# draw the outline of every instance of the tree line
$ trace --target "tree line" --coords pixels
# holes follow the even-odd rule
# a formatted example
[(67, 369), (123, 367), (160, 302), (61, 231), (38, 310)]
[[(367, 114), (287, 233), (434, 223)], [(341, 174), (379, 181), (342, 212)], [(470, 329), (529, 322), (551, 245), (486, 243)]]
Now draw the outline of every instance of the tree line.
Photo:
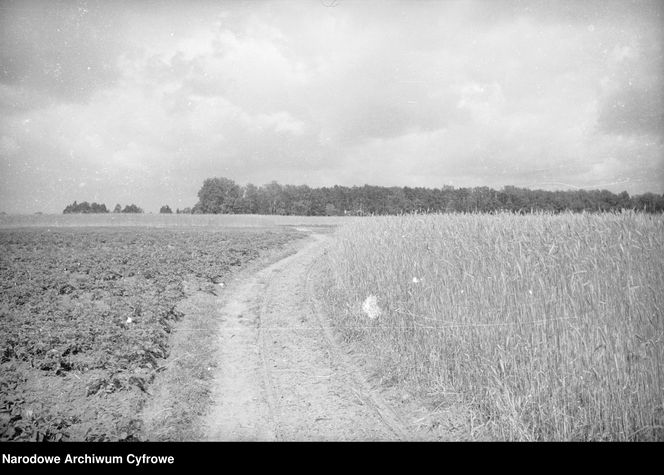
[[(82, 213), (82, 214), (95, 213), (110, 213), (105, 204), (99, 204), (95, 202), (91, 203), (85, 201), (78, 203), (75, 201), (63, 210), (63, 214)], [(143, 209), (134, 204), (126, 205), (123, 209), (120, 204), (116, 204), (113, 213), (144, 213)]]
[[(499, 191), (488, 187), (456, 188), (447, 185), (441, 188), (364, 186), (340, 186), (312, 188), (306, 185), (282, 185), (275, 181), (258, 187), (250, 183), (242, 186), (225, 177), (207, 178), (198, 193), (198, 201), (194, 206), (176, 210), (176, 214), (248, 214), (326, 216), (345, 215), (385, 215), (418, 212), (485, 212), (508, 211), (520, 213), (543, 211), (557, 213), (565, 211), (607, 212), (631, 209), (651, 213), (664, 213), (664, 195), (649, 193), (631, 196), (625, 191), (615, 194), (607, 190), (584, 190), (548, 191), (506, 186)], [(75, 202), (65, 208), (64, 213), (108, 213), (106, 206), (100, 203)], [(114, 207), (113, 213), (144, 213), (141, 208), (133, 204), (122, 207), (119, 203)], [(159, 212), (163, 214), (174, 213), (168, 205), (163, 205)]]
[[(78, 203), (75, 201), (63, 210), (63, 214), (80, 213), (84, 214), (91, 213), (110, 213), (105, 204), (91, 203), (85, 201)], [(120, 204), (116, 204), (113, 213), (144, 213), (144, 210), (138, 206), (134, 204), (127, 205), (123, 208)], [(173, 212), (169, 205), (165, 205), (160, 208), (159, 214), (172, 214)], [(184, 210), (177, 210), (177, 213), (191, 213), (191, 208), (187, 208)]]
[[(79, 213), (83, 214), (102, 213), (108, 213), (110, 212), (105, 204), (99, 204), (95, 202), (91, 203), (84, 201), (80, 203), (75, 201), (63, 210), (63, 214), (68, 214)], [(144, 210), (138, 206), (134, 204), (127, 205), (123, 208), (120, 204), (116, 204), (113, 213), (144, 213)], [(173, 212), (169, 205), (165, 205), (160, 208), (159, 214), (172, 214)], [(177, 214), (192, 214), (192, 208), (186, 208), (182, 210), (177, 209)]]
[(267, 214), (316, 216), (327, 215), (383, 215), (418, 212), (493, 212), (502, 210), (523, 213), (542, 211), (557, 213), (564, 211), (582, 212), (603, 212), (630, 209), (654, 213), (664, 212), (664, 195), (657, 195), (653, 193), (631, 196), (625, 191), (615, 194), (607, 190), (582, 190), (556, 191), (534, 190), (509, 186), (497, 191), (488, 187), (460, 188), (445, 185), (441, 188), (364, 186), (340, 186), (313, 188), (306, 185), (281, 185), (275, 181), (259, 187), (252, 184), (241, 186), (226, 177), (207, 178), (198, 193), (199, 202), (191, 209), (192, 213)]

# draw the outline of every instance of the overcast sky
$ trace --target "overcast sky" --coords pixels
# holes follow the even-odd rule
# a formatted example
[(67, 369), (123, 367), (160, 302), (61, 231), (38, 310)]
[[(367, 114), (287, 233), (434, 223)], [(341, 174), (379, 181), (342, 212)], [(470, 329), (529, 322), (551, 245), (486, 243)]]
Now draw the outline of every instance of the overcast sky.
[(128, 2), (0, 1), (0, 212), (59, 212), (73, 200), (102, 202), (108, 205), (135, 203), (154, 213), (166, 202), (174, 209), (193, 205), (205, 177), (222, 176), (259, 185), (275, 180), (284, 184), (426, 186), (520, 186), (545, 189), (604, 188), (615, 191), (664, 193), (664, 2), (628, 1), (340, 1), (138, 1)]

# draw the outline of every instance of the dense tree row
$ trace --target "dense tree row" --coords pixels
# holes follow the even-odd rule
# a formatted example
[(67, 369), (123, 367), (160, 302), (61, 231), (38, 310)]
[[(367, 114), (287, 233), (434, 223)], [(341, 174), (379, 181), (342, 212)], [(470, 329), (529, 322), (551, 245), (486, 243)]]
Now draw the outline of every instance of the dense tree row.
[(499, 191), (487, 187), (457, 188), (446, 186), (439, 188), (382, 187), (369, 185), (348, 187), (342, 186), (312, 188), (306, 185), (297, 186), (281, 184), (274, 182), (258, 187), (252, 184), (241, 186), (227, 178), (210, 178), (205, 180), (198, 194), (199, 202), (191, 209), (191, 213), (277, 214), (282, 215), (378, 215), (417, 212), (490, 212), (502, 210), (524, 213), (536, 211), (560, 212), (567, 210), (576, 211), (615, 211), (623, 209), (632, 209), (654, 213), (664, 212), (664, 195), (648, 193), (631, 197), (627, 192), (616, 194), (606, 190), (582, 190), (560, 191), (533, 190), (508, 186)]
[(107, 213), (109, 212), (105, 204), (99, 204), (95, 202), (89, 203), (86, 201), (79, 203), (75, 201), (66, 207), (63, 211), (64, 214), (77, 213)]
[[(207, 178), (198, 193), (199, 200), (193, 208), (177, 209), (176, 214), (202, 213), (301, 215), (317, 216), (326, 215), (380, 215), (419, 212), (493, 212), (502, 210), (523, 213), (536, 211), (561, 212), (565, 210), (599, 212), (630, 209), (652, 213), (664, 213), (664, 195), (649, 193), (631, 196), (625, 191), (615, 194), (607, 190), (581, 190), (557, 191), (533, 190), (508, 186), (498, 191), (487, 187), (457, 188), (449, 186), (438, 188), (383, 187), (366, 185), (349, 187), (341, 186), (314, 188), (307, 186), (282, 185), (274, 181), (259, 187), (252, 184), (241, 186), (229, 178)], [(75, 201), (64, 209), (63, 213), (108, 213), (107, 205)], [(123, 207), (118, 203), (114, 208), (113, 213), (144, 213), (143, 209), (134, 204)], [(163, 205), (159, 212), (163, 214), (174, 213), (168, 205)]]
[[(66, 207), (63, 211), (64, 214), (79, 213), (110, 213), (105, 204), (89, 203), (86, 201), (79, 203), (75, 201)], [(143, 213), (143, 209), (134, 204), (126, 205), (123, 209), (120, 204), (116, 204), (113, 213)]]

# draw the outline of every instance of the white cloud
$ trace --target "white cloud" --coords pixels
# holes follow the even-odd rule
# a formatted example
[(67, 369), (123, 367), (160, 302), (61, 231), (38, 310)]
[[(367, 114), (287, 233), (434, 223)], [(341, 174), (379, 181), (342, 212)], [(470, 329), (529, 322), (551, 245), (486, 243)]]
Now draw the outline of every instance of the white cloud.
[(20, 151), (20, 147), (15, 137), (11, 136), (4, 136), (4, 135), (0, 137), (0, 156), (6, 157), (10, 157), (16, 155)]
[[(146, 208), (157, 209), (168, 196), (177, 196), (182, 206), (193, 204), (203, 178), (225, 174), (241, 183), (276, 180), (314, 185), (355, 184), (491, 186), (559, 183), (586, 187), (616, 181), (615, 191), (662, 191), (662, 67), (661, 26), (654, 27), (652, 16), (621, 5), (595, 11), (584, 6), (576, 19), (569, 3), (556, 7), (536, 3), (526, 10), (519, 3), (395, 2), (341, 2), (333, 8), (297, 3), (206, 4), (195, 6), (175, 2), (171, 7), (147, 8), (138, 6), (108, 15), (108, 23), (117, 26), (117, 38), (104, 37), (116, 54), (111, 62), (99, 41), (85, 51), (95, 67), (109, 66), (97, 81), (77, 65), (63, 74), (76, 74), (73, 84), (85, 84), (79, 101), (61, 83), (51, 91), (39, 74), (33, 82), (0, 81), (0, 152), (4, 187), (0, 196), (18, 211), (25, 202), (16, 183), (42, 193), (41, 204), (52, 198), (51, 212), (74, 200), (66, 184), (86, 182), (99, 198), (113, 203), (129, 198)], [(39, 45), (39, 34), (6, 44), (11, 57)], [(40, 66), (24, 63), (21, 72)]]
[(480, 124), (487, 125), (503, 116), (503, 108), (506, 101), (499, 83), (483, 84), (471, 83), (462, 87), (460, 93), (460, 98), (457, 107), (469, 110), (474, 120)]
[(295, 119), (292, 115), (287, 112), (278, 112), (271, 114), (260, 114), (250, 119), (251, 122), (254, 123), (261, 132), (267, 128), (280, 133), (285, 133), (293, 135), (302, 135), (305, 130), (305, 125), (302, 121)]

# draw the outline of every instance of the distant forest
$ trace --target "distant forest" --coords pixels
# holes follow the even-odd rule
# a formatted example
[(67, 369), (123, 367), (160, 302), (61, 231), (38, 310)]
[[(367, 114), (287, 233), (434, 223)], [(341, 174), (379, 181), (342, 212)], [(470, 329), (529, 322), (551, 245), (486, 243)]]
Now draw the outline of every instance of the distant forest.
[(283, 215), (382, 215), (417, 212), (492, 212), (502, 210), (523, 213), (538, 211), (559, 212), (570, 210), (576, 212), (586, 211), (595, 212), (618, 211), (622, 209), (631, 209), (654, 213), (664, 212), (664, 195), (648, 193), (631, 197), (625, 190), (617, 195), (607, 190), (546, 191), (505, 186), (500, 192), (487, 187), (461, 188), (446, 186), (441, 188), (361, 186), (346, 187), (341, 186), (314, 188), (304, 185), (298, 186), (284, 185), (274, 182), (258, 187), (252, 184), (241, 186), (227, 178), (208, 178), (198, 193), (199, 202), (189, 211), (196, 213), (274, 214)]
[[(443, 212), (483, 212), (508, 211), (520, 213), (543, 211), (557, 213), (565, 211), (607, 212), (629, 209), (651, 213), (664, 213), (664, 195), (649, 193), (631, 196), (625, 191), (615, 194), (607, 190), (585, 190), (555, 191), (536, 190), (507, 186), (498, 191), (487, 187), (459, 188), (445, 185), (441, 188), (362, 186), (347, 187), (343, 186), (312, 188), (306, 185), (282, 185), (274, 181), (261, 186), (250, 184), (242, 186), (227, 178), (207, 178), (198, 193), (198, 202), (191, 208), (177, 209), (176, 213), (295, 215), (319, 216), (346, 215), (383, 215), (418, 212), (424, 213)], [(65, 209), (64, 213), (100, 213), (108, 212), (105, 205), (74, 202)], [(135, 205), (126, 206), (123, 210), (118, 204), (113, 212), (134, 213), (144, 211)], [(166, 205), (160, 209), (160, 213), (172, 213), (171, 209)]]
[[(91, 203), (85, 201), (78, 203), (75, 201), (63, 210), (63, 214), (78, 213), (88, 214), (89, 213), (108, 213), (109, 211), (105, 204)], [(123, 208), (118, 203), (112, 212), (117, 213), (143, 213), (143, 210), (135, 204), (127, 205)]]

